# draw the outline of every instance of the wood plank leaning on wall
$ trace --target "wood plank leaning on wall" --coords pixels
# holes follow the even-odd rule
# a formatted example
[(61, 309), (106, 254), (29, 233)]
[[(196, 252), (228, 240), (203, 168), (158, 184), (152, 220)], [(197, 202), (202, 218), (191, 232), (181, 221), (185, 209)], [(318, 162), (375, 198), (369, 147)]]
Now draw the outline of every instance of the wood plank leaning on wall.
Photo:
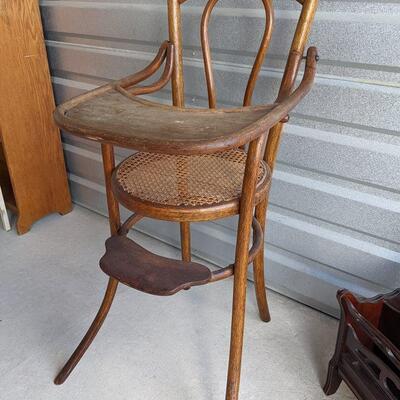
[(27, 232), (35, 221), (50, 213), (57, 212), (64, 214), (71, 210), (71, 203), (59, 131), (53, 123), (52, 114), (55, 107), (40, 17), (38, 2), (34, 0), (19, 2), (11, 0), (3, 0), (0, 6), (0, 46), (1, 50), (0, 75), (0, 145), (3, 149), (4, 158), (1, 164), (1, 181), (7, 185), (4, 189), (7, 205), (18, 214), (17, 229), (19, 235)]

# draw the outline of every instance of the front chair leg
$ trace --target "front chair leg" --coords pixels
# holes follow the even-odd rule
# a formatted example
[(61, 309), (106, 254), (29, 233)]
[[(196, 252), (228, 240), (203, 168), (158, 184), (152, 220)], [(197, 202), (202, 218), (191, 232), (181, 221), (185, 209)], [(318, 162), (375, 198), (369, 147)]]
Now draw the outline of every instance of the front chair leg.
[(118, 281), (114, 278), (110, 278), (104, 298), (99, 310), (95, 318), (86, 334), (70, 358), (53, 382), (57, 385), (63, 384), (78, 363), (94, 339), (101, 327), (111, 307), (118, 285)]
[(245, 315), (246, 295), (247, 277), (238, 275), (234, 275), (234, 287), (233, 302), (232, 317), (231, 338), (229, 364), (226, 393), (226, 400), (237, 400), (239, 397), (239, 390), (241, 370), (241, 364), (243, 343), (244, 329)]
[(253, 216), (253, 212), (256, 182), (261, 152), (263, 145), (263, 140), (259, 139), (250, 143), (248, 151), (241, 198), (236, 247), (234, 270), (234, 285), (233, 296), (232, 317), (231, 340), (228, 373), (226, 395), (226, 400), (238, 400), (240, 380), (244, 330), (246, 298), (247, 280), (247, 273), (249, 250), (251, 228)]
[[(267, 299), (265, 283), (264, 264), (264, 248), (263, 246), (253, 261), (254, 283), (259, 313), (261, 320), (267, 322), (271, 320)], [(256, 208), (255, 215), (265, 235), (266, 212), (268, 201), (267, 196)]]

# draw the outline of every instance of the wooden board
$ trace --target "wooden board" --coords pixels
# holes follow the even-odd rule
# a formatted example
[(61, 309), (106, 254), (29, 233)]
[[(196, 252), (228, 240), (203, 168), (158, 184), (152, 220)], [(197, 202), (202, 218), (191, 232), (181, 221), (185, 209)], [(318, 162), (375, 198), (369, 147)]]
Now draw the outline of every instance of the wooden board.
[(71, 204), (59, 131), (54, 124), (52, 114), (55, 107), (47, 61), (38, 3), (36, 0), (1, 0), (0, 5), (0, 46), (1, 50), (0, 65), (0, 124), (1, 138), (7, 167), (18, 211), (17, 227), (18, 233), (25, 233), (36, 220), (52, 212), (66, 213), (71, 210)]

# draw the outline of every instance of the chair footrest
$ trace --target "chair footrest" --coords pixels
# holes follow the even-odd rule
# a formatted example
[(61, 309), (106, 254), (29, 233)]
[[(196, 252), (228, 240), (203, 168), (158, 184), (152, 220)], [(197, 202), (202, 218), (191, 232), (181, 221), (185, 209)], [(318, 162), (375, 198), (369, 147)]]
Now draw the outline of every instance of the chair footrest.
[(211, 271), (206, 267), (198, 263), (190, 262), (185, 262), (160, 256), (150, 252), (125, 236), (113, 236), (106, 241), (106, 252), (100, 261), (100, 267), (106, 274), (131, 287), (150, 294), (165, 296), (174, 294), (183, 289), (187, 289), (193, 286), (202, 285), (210, 282), (211, 276)]

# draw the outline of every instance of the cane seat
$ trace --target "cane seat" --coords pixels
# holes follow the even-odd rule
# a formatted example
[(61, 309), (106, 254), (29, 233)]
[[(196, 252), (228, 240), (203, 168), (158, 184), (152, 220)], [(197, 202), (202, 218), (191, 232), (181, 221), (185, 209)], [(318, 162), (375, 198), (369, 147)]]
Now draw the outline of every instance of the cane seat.
[[(177, 220), (182, 220), (182, 213), (191, 211), (191, 221), (195, 212), (198, 216), (198, 220), (205, 218), (207, 212), (219, 208), (224, 215), (232, 215), (238, 212), (247, 153), (239, 148), (219, 153), (187, 156), (137, 152), (122, 162), (116, 169), (113, 176), (113, 188), (118, 200), (128, 208), (141, 213), (145, 210), (149, 213), (160, 211), (168, 206), (169, 212), (168, 218), (171, 219), (171, 214), (176, 215)], [(256, 203), (260, 199), (271, 183), (271, 172), (266, 163), (260, 162), (258, 170)]]

